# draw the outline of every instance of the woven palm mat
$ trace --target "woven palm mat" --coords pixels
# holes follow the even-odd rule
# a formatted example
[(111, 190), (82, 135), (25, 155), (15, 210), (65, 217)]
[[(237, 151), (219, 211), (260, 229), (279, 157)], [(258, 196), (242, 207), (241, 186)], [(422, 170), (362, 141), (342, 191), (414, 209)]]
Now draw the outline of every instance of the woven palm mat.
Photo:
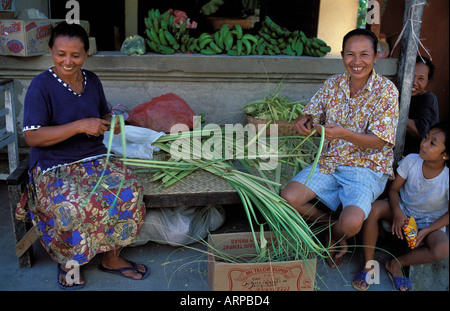
[(152, 177), (151, 173), (138, 173), (144, 187), (144, 195), (165, 194), (180, 194), (185, 193), (189, 194), (210, 192), (211, 193), (236, 192), (236, 191), (227, 181), (220, 177), (203, 170), (198, 170), (183, 178), (179, 181), (168, 187), (164, 187), (160, 181), (151, 181)]

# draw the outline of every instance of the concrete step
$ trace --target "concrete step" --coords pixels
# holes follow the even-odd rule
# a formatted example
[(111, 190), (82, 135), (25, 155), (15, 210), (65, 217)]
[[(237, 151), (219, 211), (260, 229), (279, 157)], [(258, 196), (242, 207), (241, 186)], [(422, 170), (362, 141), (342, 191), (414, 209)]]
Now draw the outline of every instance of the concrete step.
[(409, 277), (412, 286), (412, 290), (417, 291), (449, 291), (449, 256), (443, 260), (430, 264), (415, 265), (410, 267)]

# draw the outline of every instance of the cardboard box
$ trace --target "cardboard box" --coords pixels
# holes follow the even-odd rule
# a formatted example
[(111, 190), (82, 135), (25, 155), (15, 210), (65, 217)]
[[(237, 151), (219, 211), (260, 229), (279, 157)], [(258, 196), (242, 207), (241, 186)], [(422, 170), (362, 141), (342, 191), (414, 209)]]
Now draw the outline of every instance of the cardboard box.
[(14, 12), (12, 11), (0, 11), (0, 19), (13, 19), (14, 17)]
[[(3, 18), (0, 22), (0, 55), (27, 56), (34, 56), (48, 53), (48, 43), (53, 27), (59, 22), (64, 21), (60, 19), (18, 20), (11, 19), (7, 20)], [(89, 34), (89, 23), (86, 21), (80, 21), (81, 24)]]
[(14, 11), (14, 0), (2, 0), (0, 3), (0, 11)]
[[(314, 289), (317, 259), (276, 262), (252, 263), (227, 263), (223, 261), (217, 256), (211, 254), (217, 254), (216, 251), (222, 252), (228, 255), (239, 256), (256, 254), (255, 245), (252, 233), (230, 233), (222, 234), (210, 235), (208, 242), (208, 279), (211, 290), (218, 291), (313, 291)], [(271, 233), (265, 233), (266, 240), (270, 243), (271, 239)]]

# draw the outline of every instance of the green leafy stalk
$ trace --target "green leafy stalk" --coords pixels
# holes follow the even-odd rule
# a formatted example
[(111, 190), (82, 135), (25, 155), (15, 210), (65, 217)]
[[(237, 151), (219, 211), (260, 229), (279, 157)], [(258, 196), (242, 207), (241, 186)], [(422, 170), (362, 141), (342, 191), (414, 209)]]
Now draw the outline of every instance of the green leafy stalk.
[[(240, 197), (250, 225), (254, 240), (258, 241), (256, 228), (252, 225), (256, 223), (259, 227), (259, 238), (264, 230), (272, 232), (274, 237), (272, 242), (261, 240), (261, 245), (256, 244), (258, 260), (286, 260), (290, 258), (306, 259), (318, 256), (326, 256), (327, 251), (316, 238), (310, 227), (296, 210), (291, 207), (279, 194), (282, 172), (281, 165), (285, 165), (288, 172), (290, 166), (297, 168), (299, 159), (308, 157), (314, 160), (314, 169), (319, 158), (324, 139), (324, 131), (322, 128), (322, 135), (319, 147), (314, 142), (313, 132), (307, 137), (278, 138), (284, 143), (278, 145), (278, 166), (270, 171), (266, 171), (262, 168), (267, 167), (261, 157), (266, 156), (265, 154), (252, 158), (245, 154), (245, 158), (237, 160), (220, 158), (212, 160), (203, 158), (195, 159), (190, 156), (194, 148), (202, 148), (202, 144), (192, 140), (188, 141), (191, 149), (183, 152), (184, 158), (170, 158), (166, 161), (132, 159), (125, 157), (121, 160), (128, 165), (146, 167), (155, 170), (154, 179), (161, 180), (164, 186), (172, 185), (197, 169), (205, 170), (224, 179), (232, 185)], [(201, 137), (203, 131), (198, 130), (185, 133), (177, 133), (163, 136), (153, 144), (169, 155), (171, 148), (171, 144), (181, 137)], [(246, 146), (257, 143), (268, 149), (270, 147), (266, 142), (274, 138), (263, 139), (258, 136), (249, 141)], [(238, 167), (236, 163), (241, 163), (248, 171), (242, 171), (242, 167)], [(235, 147), (241, 142), (235, 141), (228, 145)], [(257, 210), (265, 221), (259, 221)], [(222, 140), (231, 140), (225, 135)], [(288, 148), (291, 144), (295, 148)], [(247, 147), (244, 152), (249, 152)], [(270, 176), (274, 176), (272, 181)]]

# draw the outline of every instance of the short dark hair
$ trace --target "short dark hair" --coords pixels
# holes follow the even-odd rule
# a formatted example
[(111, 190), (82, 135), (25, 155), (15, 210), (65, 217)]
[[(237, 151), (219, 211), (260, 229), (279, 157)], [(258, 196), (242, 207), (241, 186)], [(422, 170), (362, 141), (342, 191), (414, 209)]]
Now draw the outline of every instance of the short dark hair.
[(416, 64), (421, 63), (425, 64), (429, 69), (428, 78), (430, 80), (431, 80), (434, 74), (435, 68), (434, 64), (431, 61), (431, 60), (426, 57), (418, 55), (416, 58)]
[(53, 28), (48, 44), (51, 49), (54, 44), (55, 39), (60, 36), (71, 37), (76, 37), (80, 39), (84, 44), (84, 50), (87, 51), (89, 50), (89, 38), (87, 33), (85, 29), (81, 25), (77, 24), (69, 24), (65, 21), (58, 24)]
[(368, 38), (372, 43), (373, 44), (374, 54), (377, 52), (378, 40), (377, 36), (371, 31), (366, 29), (361, 28), (357, 28), (349, 32), (345, 35), (343, 39), (342, 49), (344, 52), (345, 45), (348, 39), (349, 39), (354, 36), (364, 36)]
[[(450, 148), (449, 129), (449, 125), (447, 121), (442, 121), (435, 124), (431, 127), (429, 131), (430, 131), (435, 128), (440, 130), (444, 133), (445, 137), (445, 148), (444, 152), (448, 152), (447, 153), (450, 157)], [(445, 163), (448, 168), (450, 159), (448, 157)]]

